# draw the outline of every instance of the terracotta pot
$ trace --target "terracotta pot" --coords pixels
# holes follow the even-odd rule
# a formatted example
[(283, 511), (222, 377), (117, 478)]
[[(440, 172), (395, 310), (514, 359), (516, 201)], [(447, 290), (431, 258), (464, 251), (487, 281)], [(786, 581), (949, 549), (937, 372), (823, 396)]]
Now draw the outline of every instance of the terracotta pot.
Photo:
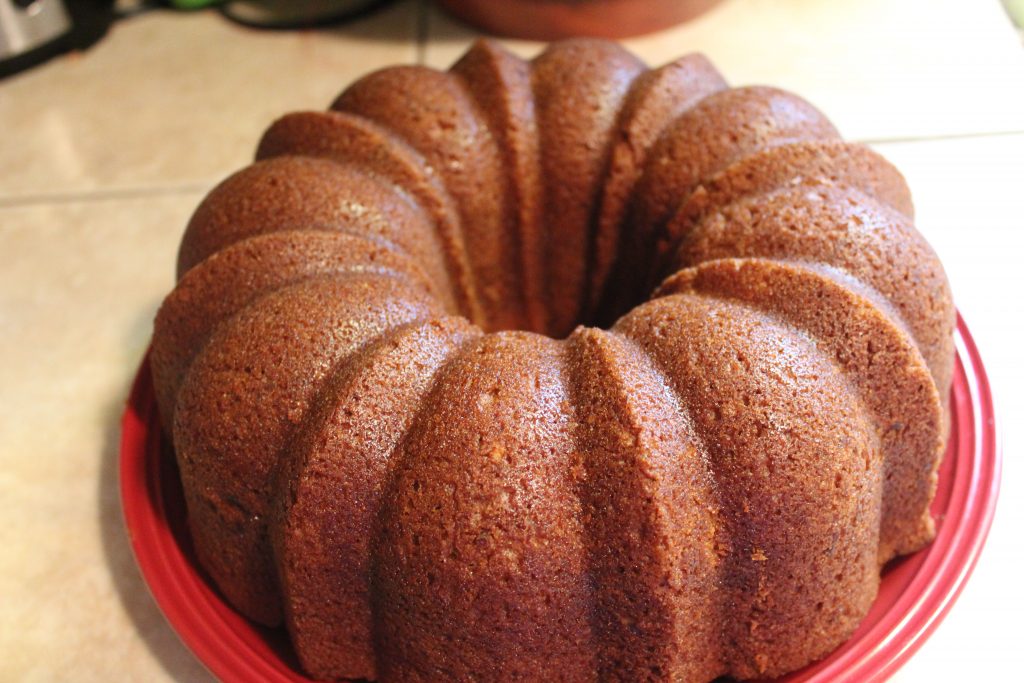
[(588, 36), (608, 38), (621, 38), (653, 32), (689, 20), (722, 0), (437, 0), (438, 4), (453, 15), (490, 33), (504, 36), (548, 41), (575, 36)]

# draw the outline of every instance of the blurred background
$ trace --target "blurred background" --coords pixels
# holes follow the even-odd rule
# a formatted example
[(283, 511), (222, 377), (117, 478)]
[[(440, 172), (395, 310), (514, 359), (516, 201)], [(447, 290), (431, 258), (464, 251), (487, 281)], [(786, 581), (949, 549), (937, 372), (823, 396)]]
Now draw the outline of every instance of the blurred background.
[[(132, 379), (147, 346), (157, 305), (172, 286), (177, 245), (192, 209), (218, 180), (249, 162), (261, 132), (275, 117), (292, 110), (324, 108), (352, 79), (395, 62), (448, 67), (482, 31), (464, 19), (497, 31), (546, 36), (584, 29), (597, 34), (637, 33), (624, 43), (653, 66), (695, 50), (706, 54), (734, 85), (765, 83), (793, 90), (823, 110), (847, 138), (870, 143), (903, 170), (914, 192), (918, 226), (943, 258), (961, 311), (975, 336), (994, 386), (1005, 451), (1003, 491), (988, 545), (970, 583), (944, 623), (894, 680), (993, 680), (1019, 671), (1024, 659), (1017, 616), (1024, 610), (1024, 475), (1019, 454), (1024, 444), (1024, 369), (1019, 340), (1024, 338), (1024, 267), (1024, 61), (1023, 0), (704, 0), (683, 11), (677, 2), (652, 1), (643, 15), (622, 20), (622, 0), (610, 0), (606, 17), (510, 13), (494, 1), (444, 2), (459, 18), (428, 0), (304, 2), (69, 2), (0, 0), (0, 681), (206, 681), (210, 677), (167, 625), (138, 574), (122, 524), (117, 485), (118, 420)], [(528, 57), (543, 48), (538, 41), (507, 39), (511, 49)]]

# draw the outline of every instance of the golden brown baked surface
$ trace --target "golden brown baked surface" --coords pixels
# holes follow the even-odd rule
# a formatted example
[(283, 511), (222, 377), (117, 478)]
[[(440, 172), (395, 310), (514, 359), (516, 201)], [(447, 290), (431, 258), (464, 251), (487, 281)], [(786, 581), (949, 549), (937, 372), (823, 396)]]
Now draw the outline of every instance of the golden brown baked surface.
[(330, 111), (287, 114), (266, 130), (253, 163), (216, 187), (196, 210), (180, 246), (178, 284), (157, 314), (151, 363), (161, 416), (179, 461), (193, 539), (202, 564), (231, 605), (258, 623), (286, 626), (303, 668), (315, 678), (385, 680), (708, 680), (776, 676), (824, 656), (849, 637), (875, 598), (882, 564), (929, 542), (934, 530), (928, 511), (946, 435), (945, 405), (952, 369), (953, 302), (940, 261), (914, 227), (909, 190), (898, 171), (866, 146), (844, 142), (825, 116), (794, 94), (767, 87), (730, 88), (707, 59), (693, 54), (653, 70), (612, 42), (573, 40), (553, 44), (530, 63), (482, 40), (448, 71), (401, 66), (368, 75), (340, 94)]

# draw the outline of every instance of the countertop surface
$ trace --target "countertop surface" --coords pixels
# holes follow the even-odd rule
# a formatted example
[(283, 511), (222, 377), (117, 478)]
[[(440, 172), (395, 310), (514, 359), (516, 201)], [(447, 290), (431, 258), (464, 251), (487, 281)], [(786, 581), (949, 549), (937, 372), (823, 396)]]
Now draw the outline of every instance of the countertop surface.
[[(128, 390), (149, 340), (155, 309), (172, 284), (177, 243), (192, 210), (212, 184), (249, 161), (262, 128), (284, 111), (325, 107), (344, 85), (369, 70), (396, 63), (450, 64), (477, 34), (421, 3), (406, 1), (350, 24), (319, 31), (267, 33), (234, 26), (215, 13), (152, 12), (121, 21), (90, 51), (60, 58), (0, 83), (0, 681), (203, 681), (211, 678), (165, 622), (136, 568), (122, 523), (117, 476), (119, 420)], [(726, 0), (711, 12), (685, 26), (626, 43), (653, 65), (691, 51), (704, 51), (733, 84), (766, 83), (794, 90), (827, 112), (847, 138), (870, 142), (905, 173), (914, 192), (919, 227), (944, 260), (959, 307), (977, 340), (994, 388), (1005, 458), (1001, 498), (988, 545), (962, 596), (934, 635), (896, 676), (899, 681), (999, 679), (1024, 665), (1019, 616), (1024, 609), (1024, 479), (1019, 452), (1024, 442), (1024, 362), (1021, 358), (1024, 230), (1024, 47), (996, 0), (814, 0)], [(537, 52), (538, 44), (510, 42), (524, 56)]]

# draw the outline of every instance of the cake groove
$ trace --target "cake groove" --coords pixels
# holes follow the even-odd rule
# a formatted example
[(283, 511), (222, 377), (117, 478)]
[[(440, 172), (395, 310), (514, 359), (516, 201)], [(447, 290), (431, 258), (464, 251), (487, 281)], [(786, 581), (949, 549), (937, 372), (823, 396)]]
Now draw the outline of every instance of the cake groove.
[(706, 450), (694, 432), (692, 422), (663, 377), (635, 343), (615, 333), (579, 327), (568, 340), (575, 367), (573, 393), (576, 405), (588, 407), (579, 421), (578, 443), (585, 475), (580, 485), (591, 573), (596, 600), (593, 631), (598, 634), (599, 677), (602, 681), (644, 678), (642, 672), (654, 672), (668, 680), (709, 680), (722, 671), (719, 635), (708, 616), (722, 613), (714, 598), (719, 582), (717, 495), (707, 469)]
[(726, 88), (727, 84), (719, 73), (703, 55), (691, 54), (658, 68), (646, 71), (634, 80), (619, 113), (619, 121), (612, 140), (607, 177), (603, 183), (596, 223), (587, 311), (588, 315), (593, 316), (605, 292), (607, 281), (619, 249), (626, 211), (650, 149), (667, 126), (686, 110), (705, 97)]
[(513, 267), (518, 270), (520, 287), (524, 300), (525, 322), (520, 327), (537, 332), (544, 332), (546, 321), (543, 300), (543, 276), (541, 242), (543, 235), (541, 221), (541, 205), (538, 200), (541, 190), (539, 144), (530, 80), (530, 65), (492, 41), (478, 41), (451, 67), (451, 72), (462, 79), (502, 149), (512, 215), (506, 227), (517, 251), (518, 261)]
[[(214, 253), (246, 238), (281, 230), (311, 229), (354, 233), (370, 240), (387, 242), (414, 258), (439, 285), (446, 300), (454, 300), (453, 286), (443, 251), (432, 222), (418, 205), (395, 185), (354, 166), (317, 158), (284, 156), (256, 163), (230, 176), (211, 192), (196, 211), (185, 232), (179, 254), (179, 277)], [(345, 193), (339, 194), (337, 187), (345, 187)]]
[(524, 332), (499, 332), (474, 341), (443, 368), (403, 444), (392, 483), (381, 509), (381, 525), (375, 540), (374, 581), (377, 602), (378, 660), (381, 678), (393, 680), (464, 680), (472, 678), (543, 679), (553, 671), (564, 672), (564, 680), (590, 680), (596, 674), (590, 618), (592, 598), (586, 576), (579, 502), (574, 492), (581, 468), (574, 450), (570, 406), (564, 381), (564, 343)]
[(531, 71), (540, 140), (542, 174), (544, 178), (560, 177), (560, 182), (547, 182), (544, 186), (544, 221), (547, 240), (545, 247), (546, 266), (545, 275), (549, 319), (546, 332), (559, 338), (568, 334), (579, 320), (587, 297), (587, 275), (594, 236), (594, 222), (611, 152), (610, 134), (614, 130), (619, 109), (634, 79), (644, 71), (643, 63), (615, 43), (589, 39), (573, 39), (552, 44), (532, 62)]
[(280, 456), (330, 368), (393, 325), (443, 313), (425, 292), (388, 276), (363, 274), (315, 278), (290, 285), (258, 299), (218, 329), (194, 361), (182, 385), (174, 415), (174, 438), (189, 509), (189, 520), (196, 551), (209, 572), (239, 609), (253, 620), (272, 625), (280, 622), (281, 606), (266, 529), (273, 478)]
[[(376, 678), (370, 575), (370, 541), (377, 519), (380, 501), (393, 464), (393, 452), (409, 427), (416, 407), (430, 388), (436, 371), (463, 345), (482, 333), (462, 318), (440, 318), (397, 326), (366, 346), (326, 382), (314, 414), (303, 424), (284, 457), (277, 481), (270, 531), (284, 598), (286, 624), (303, 666), (319, 679)], [(324, 590), (333, 592), (330, 601), (320, 598)]]
[(914, 337), (931, 370), (941, 396), (948, 394), (951, 380), (953, 312), (949, 288), (942, 268), (930, 247), (905, 218), (852, 188), (824, 186), (805, 188), (799, 186), (743, 198), (704, 218), (683, 238), (674, 257), (671, 270), (718, 258), (760, 256), (813, 261), (842, 269), (883, 295), (892, 305)]
[(608, 301), (613, 319), (627, 311), (631, 303), (641, 298), (659, 233), (678, 207), (692, 194), (702, 180), (716, 173), (742, 157), (776, 145), (802, 141), (838, 139), (839, 134), (825, 116), (804, 100), (788, 92), (763, 86), (749, 86), (723, 90), (710, 94), (682, 113), (662, 134), (650, 150), (628, 212), (629, 235), (622, 245), (617, 276), (617, 296)]
[(284, 155), (315, 157), (362, 165), (403, 189), (432, 217), (443, 248), (450, 275), (455, 284), (461, 312), (473, 322), (483, 321), (483, 310), (473, 279), (466, 251), (465, 238), (458, 211), (450, 194), (417, 152), (379, 126), (363, 118), (339, 112), (295, 112), (279, 119), (265, 132), (258, 145), (256, 159), (262, 160)]
[(385, 127), (421, 154), (427, 166), (449, 192), (459, 213), (464, 246), (485, 317), (483, 326), (490, 331), (521, 328), (525, 323), (523, 290), (517, 266), (519, 257), (513, 224), (514, 216), (502, 155), (486, 121), (459, 78), (426, 67), (404, 66), (378, 71), (361, 79), (347, 88), (331, 106), (332, 110), (355, 114)]
[(874, 298), (864, 297), (861, 288), (851, 289), (848, 279), (829, 269), (809, 264), (751, 259), (731, 259), (704, 262), (695, 267), (680, 271), (661, 286), (655, 296), (693, 292), (737, 300), (779, 317), (810, 335), (820, 349), (830, 355), (853, 385), (865, 407), (871, 412), (884, 458), (882, 508), (879, 537), (879, 564), (883, 564), (894, 556), (915, 551), (931, 540), (935, 529), (927, 508), (934, 492), (945, 436), (942, 405), (926, 362), (907, 333), (886, 312)]
[[(836, 367), (799, 332), (754, 309), (715, 297), (674, 294), (643, 304), (619, 321), (614, 329), (639, 343), (652, 357), (691, 414), (696, 432), (708, 449), (710, 469), (721, 497), (723, 530), (728, 541), (718, 594), (728, 618), (722, 621), (723, 674), (744, 678), (773, 676), (830, 651), (847, 638), (870, 605), (878, 586), (877, 544), (881, 465), (873, 428), (863, 418), (863, 408)], [(818, 602), (810, 605), (804, 594), (816, 595)], [(819, 503), (826, 494), (830, 503), (824, 510)]]
[(658, 266), (655, 273), (664, 273), (666, 262), (678, 247), (679, 243), (700, 220), (716, 210), (748, 196), (763, 194), (787, 187), (845, 186), (858, 190), (912, 219), (914, 212), (909, 190), (900, 172), (879, 155), (863, 145), (836, 140), (801, 142), (772, 146), (758, 152), (744, 156), (715, 175), (704, 179), (680, 206), (668, 223), (655, 248)]
[(154, 320), (154, 339), (150, 361), (157, 391), (157, 404), (165, 424), (172, 424), (174, 403), (188, 368), (216, 328), (244, 307), (261, 297), (289, 284), (316, 277), (348, 273), (373, 272), (404, 278), (442, 301), (447, 299), (414, 260), (374, 240), (341, 231), (326, 232), (298, 230), (266, 233), (236, 242), (215, 253), (185, 273), (173, 293), (166, 298)]

